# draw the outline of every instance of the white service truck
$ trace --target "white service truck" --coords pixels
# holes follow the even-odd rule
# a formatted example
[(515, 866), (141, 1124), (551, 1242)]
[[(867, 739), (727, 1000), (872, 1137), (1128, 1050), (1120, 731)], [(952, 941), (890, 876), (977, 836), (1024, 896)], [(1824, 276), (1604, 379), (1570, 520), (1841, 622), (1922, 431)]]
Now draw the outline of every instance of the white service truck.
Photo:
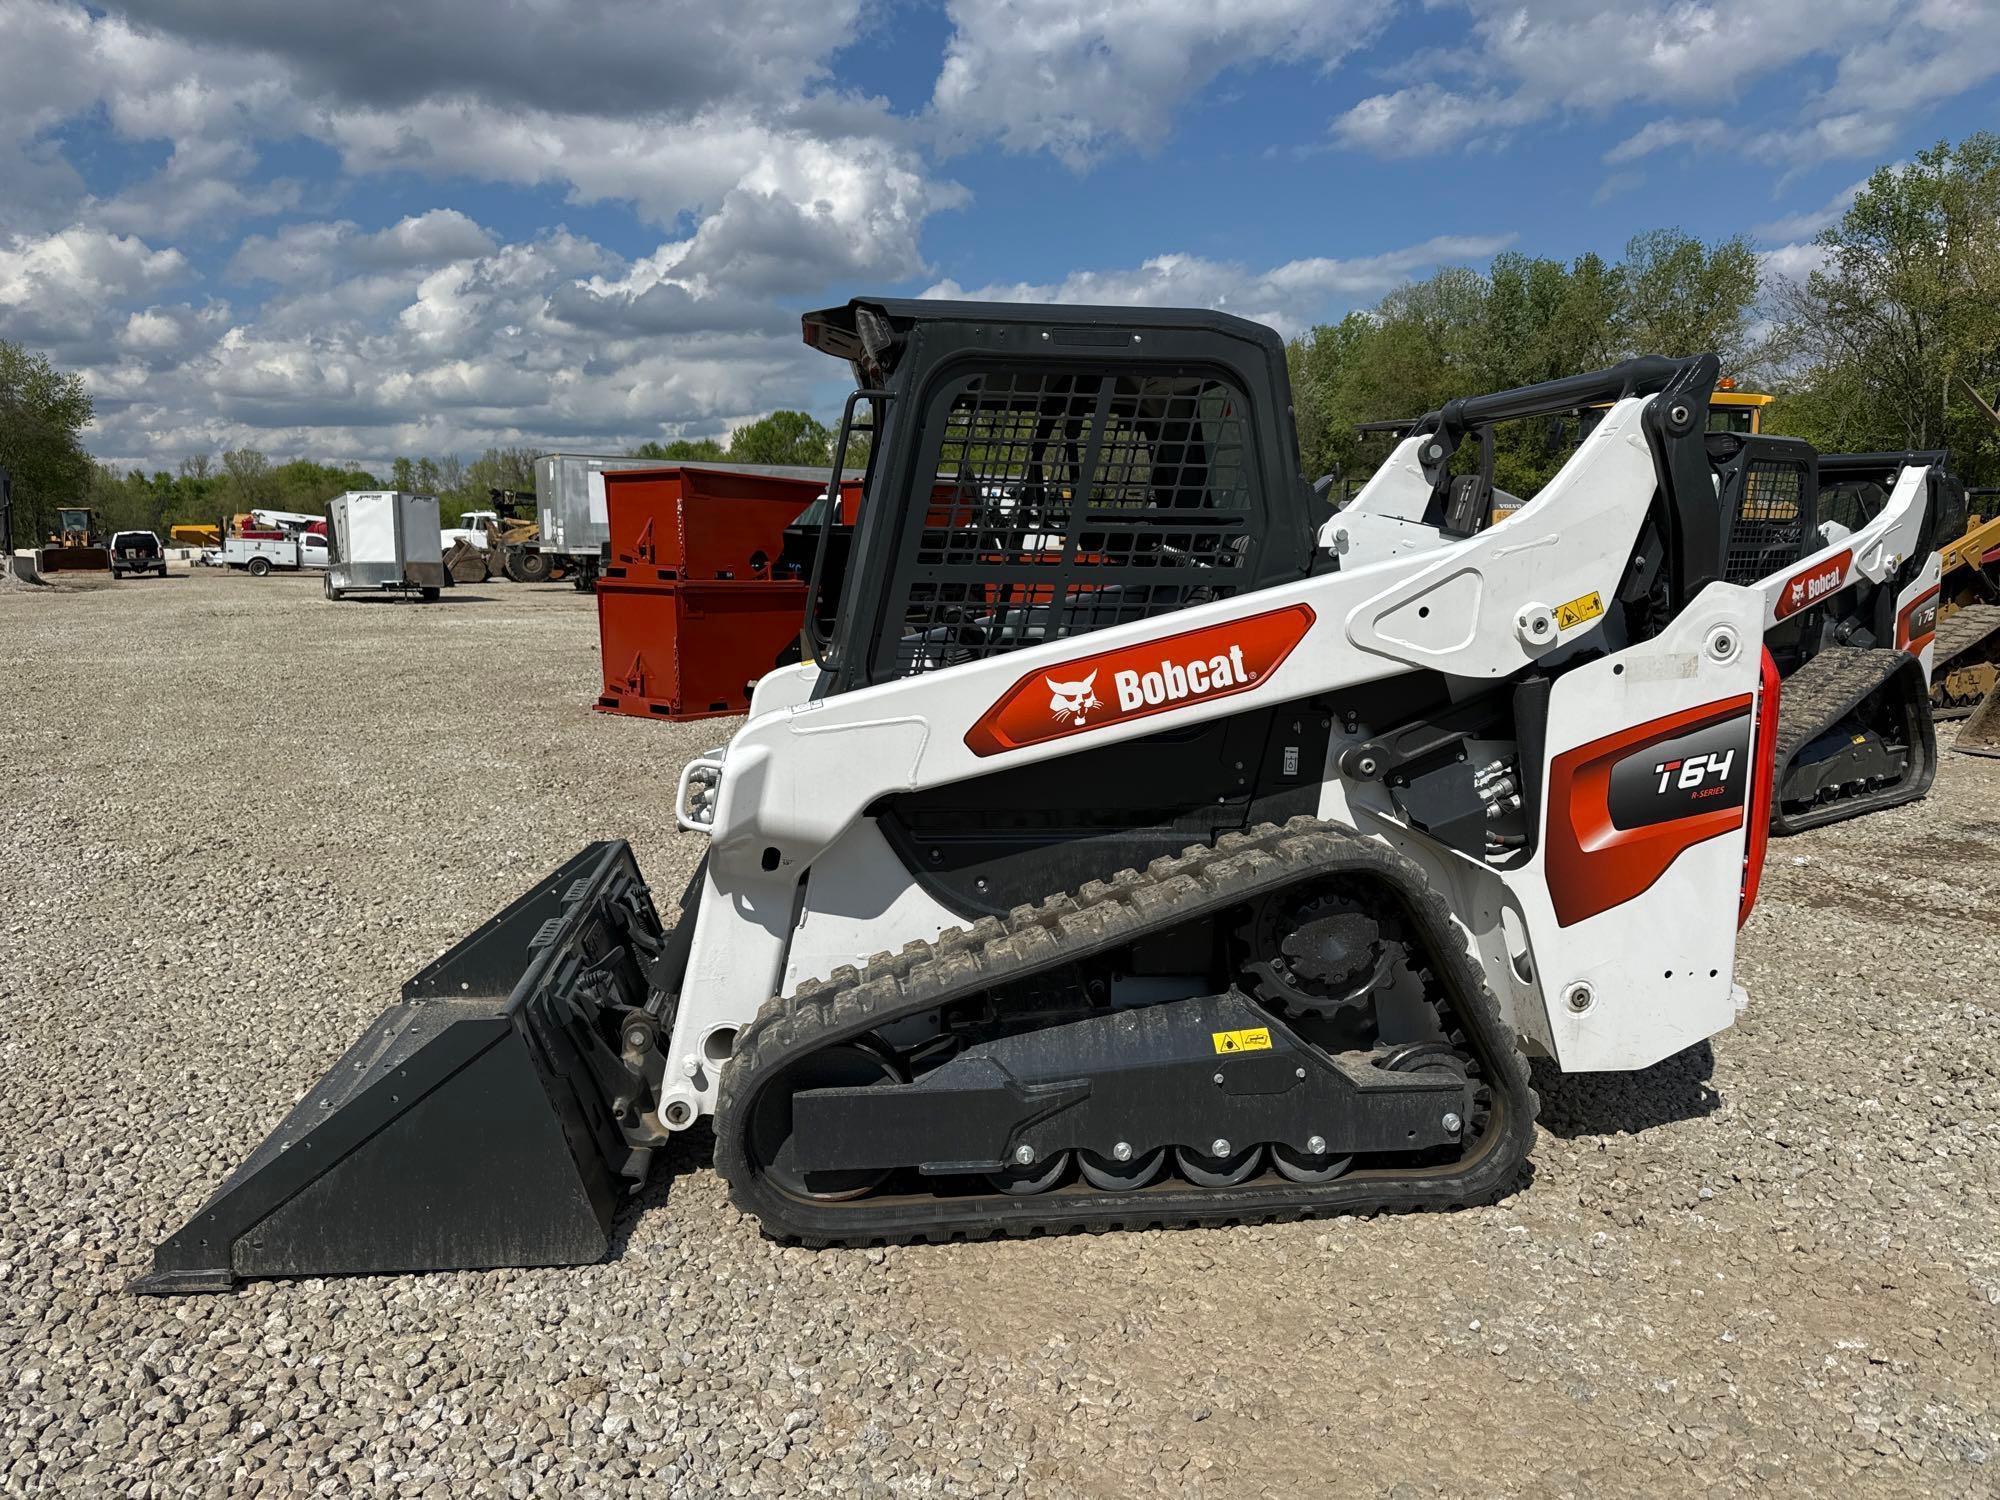
[(328, 566), (330, 551), (327, 537), (316, 533), (292, 533), (280, 536), (267, 534), (225, 537), (212, 558), (212, 562), (245, 570), (254, 576), (266, 576), (274, 570), (324, 569)]

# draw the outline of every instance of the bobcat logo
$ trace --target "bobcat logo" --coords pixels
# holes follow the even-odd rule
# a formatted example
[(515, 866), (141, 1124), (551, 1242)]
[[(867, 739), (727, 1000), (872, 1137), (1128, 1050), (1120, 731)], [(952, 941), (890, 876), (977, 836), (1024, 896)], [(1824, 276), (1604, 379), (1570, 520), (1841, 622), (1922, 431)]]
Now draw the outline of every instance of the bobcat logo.
[(1102, 705), (1094, 692), (1094, 683), (1098, 672), (1094, 671), (1082, 680), (1073, 682), (1061, 682), (1045, 676), (1045, 682), (1051, 690), (1050, 711), (1057, 720), (1067, 724), (1082, 725), (1087, 714)]

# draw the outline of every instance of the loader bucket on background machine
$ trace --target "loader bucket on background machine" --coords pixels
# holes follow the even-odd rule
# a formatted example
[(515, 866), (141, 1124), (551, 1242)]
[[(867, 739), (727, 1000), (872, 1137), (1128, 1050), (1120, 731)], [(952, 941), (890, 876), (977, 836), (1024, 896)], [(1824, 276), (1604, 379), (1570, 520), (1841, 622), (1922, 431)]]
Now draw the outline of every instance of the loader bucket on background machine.
[(586, 1263), (603, 1258), (628, 1179), (644, 1178), (651, 1153), (628, 1148), (614, 1116), (628, 1105), (604, 1082), (621, 1075), (605, 1056), (604, 1016), (657, 999), (668, 945), (627, 844), (595, 842), (405, 984), (400, 1001), (390, 1006), (183, 1228), (157, 1246), (153, 1272), (132, 1284), (137, 1293), (226, 1291), (240, 1279)]
[(107, 548), (95, 546), (51, 546), (40, 549), (38, 560), (39, 571), (44, 574), (63, 572), (108, 572), (110, 568), (110, 554)]
[(1981, 703), (1964, 722), (1953, 748), (1963, 753), (2000, 759), (2000, 689), (1988, 693)]

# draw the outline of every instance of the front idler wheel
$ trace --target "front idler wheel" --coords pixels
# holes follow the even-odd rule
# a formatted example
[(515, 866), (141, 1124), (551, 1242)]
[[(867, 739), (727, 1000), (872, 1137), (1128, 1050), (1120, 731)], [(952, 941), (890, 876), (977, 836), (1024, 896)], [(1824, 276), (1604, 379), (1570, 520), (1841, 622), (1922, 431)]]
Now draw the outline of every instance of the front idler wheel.
[(1214, 1188), (1233, 1187), (1249, 1180), (1261, 1170), (1264, 1154), (1263, 1146), (1258, 1143), (1232, 1152), (1229, 1142), (1217, 1140), (1214, 1152), (1204, 1152), (1183, 1146), (1174, 1147), (1175, 1164), (1182, 1175), (1199, 1186)]
[(796, 1155), (793, 1125), (793, 1100), (798, 1094), (820, 1088), (862, 1087), (906, 1081), (894, 1060), (865, 1043), (852, 1042), (821, 1049), (786, 1068), (761, 1091), (753, 1108), (748, 1135), (750, 1151), (763, 1175), (781, 1191), (794, 1198), (822, 1201), (843, 1201), (861, 1197), (875, 1190), (890, 1176), (890, 1168), (805, 1174), (794, 1165)]
[(1103, 1156), (1087, 1151), (1079, 1151), (1076, 1156), (1079, 1170), (1086, 1181), (1101, 1191), (1116, 1192), (1136, 1191), (1149, 1185), (1160, 1175), (1166, 1163), (1167, 1148), (1159, 1147), (1149, 1152), (1132, 1154), (1121, 1160), (1115, 1155)]

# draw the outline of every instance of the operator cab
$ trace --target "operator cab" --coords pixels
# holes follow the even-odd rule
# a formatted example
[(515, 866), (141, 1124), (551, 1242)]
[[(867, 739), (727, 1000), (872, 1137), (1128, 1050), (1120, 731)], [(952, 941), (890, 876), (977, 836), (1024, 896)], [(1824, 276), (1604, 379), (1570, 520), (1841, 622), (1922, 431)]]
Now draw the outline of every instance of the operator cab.
[(1268, 327), (1201, 310), (1105, 308), (882, 299), (806, 315), (805, 342), (852, 364), (858, 383), (838, 436), (837, 466), (858, 433), (870, 437), (865, 505), (854, 523), (826, 508), (811, 555), (813, 648), (832, 692), (918, 674), (1173, 611), (1307, 573), (1313, 551), (1313, 494), (1299, 473), (1282, 342)]

